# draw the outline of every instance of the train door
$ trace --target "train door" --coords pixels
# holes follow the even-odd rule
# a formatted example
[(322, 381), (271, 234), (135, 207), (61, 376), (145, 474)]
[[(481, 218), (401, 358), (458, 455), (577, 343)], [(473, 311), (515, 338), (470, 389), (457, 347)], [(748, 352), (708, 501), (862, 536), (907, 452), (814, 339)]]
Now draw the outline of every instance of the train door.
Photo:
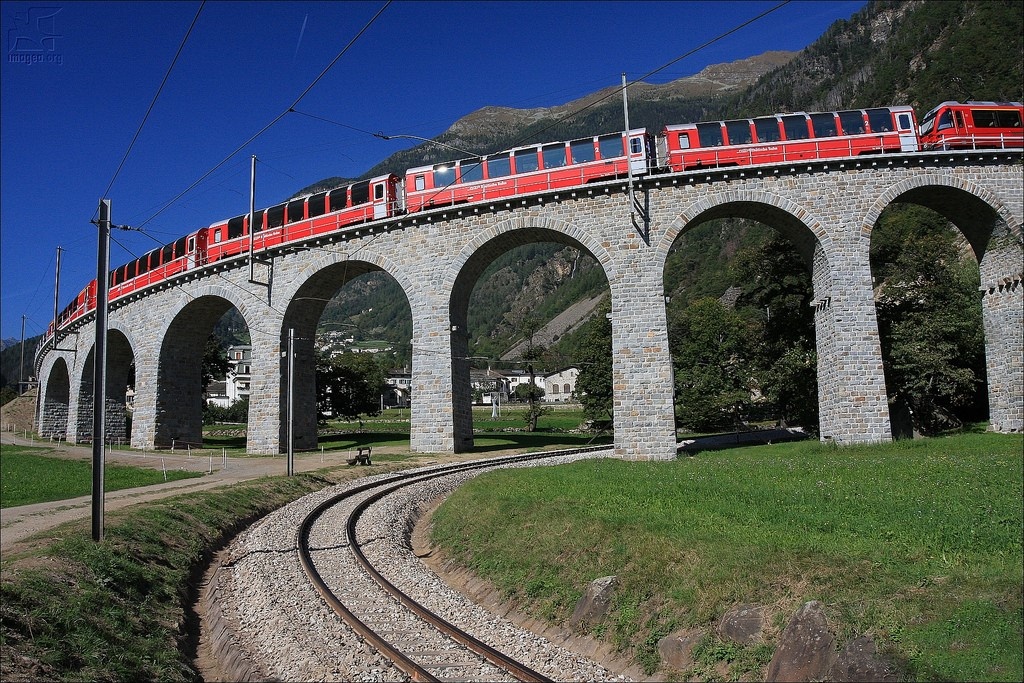
[(911, 112), (902, 111), (896, 113), (895, 119), (900, 142), (901, 151), (908, 152), (915, 152), (919, 150), (917, 130), (914, 118)]
[(372, 183), (373, 220), (387, 217), (389, 200), (388, 194), (388, 179), (385, 178)]
[(630, 167), (630, 171), (635, 175), (641, 175), (648, 172), (648, 159), (650, 152), (650, 141), (645, 131), (635, 133), (630, 133), (628, 137), (628, 156)]

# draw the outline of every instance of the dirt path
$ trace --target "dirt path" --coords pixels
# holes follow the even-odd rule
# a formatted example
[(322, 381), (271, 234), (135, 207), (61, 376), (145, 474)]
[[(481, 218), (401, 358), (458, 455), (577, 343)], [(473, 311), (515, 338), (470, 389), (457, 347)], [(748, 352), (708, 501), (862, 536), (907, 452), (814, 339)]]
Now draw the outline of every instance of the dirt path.
[[(219, 456), (210, 457), (206, 454), (190, 457), (180, 451), (143, 454), (137, 451), (109, 450), (105, 457), (105, 462), (160, 469), (202, 472), (204, 476), (131, 489), (105, 492), (104, 512), (116, 510), (133, 504), (160, 499), (188, 491), (199, 491), (263, 477), (287, 474), (286, 456), (228, 458), (224, 466)], [(68, 521), (91, 517), (92, 496), (88, 495), (71, 499), (0, 509), (0, 549), (4, 549), (31, 535)], [(295, 454), (295, 472), (301, 473), (333, 466), (346, 466), (347, 450), (323, 453), (309, 453)], [(65, 444), (53, 450), (48, 456), (91, 461), (92, 446), (70, 446)], [(5, 432), (0, 439), (0, 447), (11, 445), (53, 447), (52, 443), (27, 440)], [(423, 465), (438, 458), (424, 458)]]

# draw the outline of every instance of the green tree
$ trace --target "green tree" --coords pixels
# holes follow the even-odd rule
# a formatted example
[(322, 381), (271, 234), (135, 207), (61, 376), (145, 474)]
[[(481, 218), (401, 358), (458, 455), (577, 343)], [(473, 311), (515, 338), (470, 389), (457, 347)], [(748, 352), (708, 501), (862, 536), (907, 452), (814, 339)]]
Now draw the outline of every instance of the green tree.
[(817, 360), (813, 310), (810, 305), (813, 289), (809, 272), (793, 245), (787, 240), (777, 237), (769, 241), (741, 250), (733, 263), (734, 280), (743, 283), (738, 305), (746, 310), (748, 315), (763, 319), (763, 325), (751, 360), (761, 393), (781, 423), (788, 425), (800, 425), (815, 432), (818, 425)]
[(606, 297), (597, 308), (593, 317), (585, 323), (581, 331), (580, 340), (576, 353), (577, 364), (580, 368), (576, 386), (576, 397), (583, 409), (585, 417), (599, 430), (612, 425), (613, 415), (611, 338), (611, 323), (608, 317), (610, 310), (610, 301)]
[(940, 215), (918, 206), (897, 206), (886, 211), (879, 220), (872, 235), (871, 263), (876, 285), (876, 306), (889, 399), (908, 408), (915, 428), (926, 435), (960, 427), (976, 402), (985, 374), (981, 306), (976, 293), (979, 285), (978, 269), (973, 257), (962, 256), (968, 250), (955, 229)]
[(687, 428), (703, 431), (734, 427), (748, 413), (751, 403), (753, 342), (759, 335), (758, 324), (713, 298), (703, 298), (693, 302), (669, 323), (675, 379), (677, 421)]
[(227, 356), (226, 348), (222, 346), (217, 336), (212, 333), (207, 340), (202, 361), (202, 380), (204, 393), (212, 381), (224, 379), (230, 366), (229, 360)]
[(386, 390), (386, 370), (377, 361), (373, 354), (349, 352), (333, 356), (322, 355), (318, 357), (316, 369), (317, 383), (318, 419), (322, 422), (326, 422), (326, 413), (331, 412), (334, 416), (353, 421), (362, 415), (373, 416), (380, 414), (380, 398)]

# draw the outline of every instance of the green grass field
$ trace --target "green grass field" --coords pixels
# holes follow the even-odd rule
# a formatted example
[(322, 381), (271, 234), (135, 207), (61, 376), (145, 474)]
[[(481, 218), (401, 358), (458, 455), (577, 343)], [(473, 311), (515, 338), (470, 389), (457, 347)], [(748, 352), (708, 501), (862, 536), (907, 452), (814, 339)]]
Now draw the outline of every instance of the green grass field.
[[(5, 508), (35, 503), (69, 499), (90, 494), (92, 486), (92, 462), (47, 456), (48, 449), (4, 445), (0, 453), (0, 507)], [(158, 470), (110, 464), (104, 464), (104, 489), (108, 491), (145, 486), (185, 478), (201, 476), (201, 474), (178, 471), (163, 472)]]
[[(1022, 621), (1022, 437), (982, 434), (841, 449), (808, 442), (714, 452), (664, 463), (596, 460), (558, 467), (506, 470), (487, 474), (462, 487), (434, 516), (435, 542), (536, 614), (561, 623), (569, 616), (587, 584), (599, 576), (618, 575), (620, 584), (609, 619), (595, 630), (653, 672), (659, 638), (681, 627), (712, 627), (728, 608), (747, 601), (769, 606), (777, 633), (804, 600), (822, 600), (839, 641), (870, 633), (910, 680), (1022, 680)], [(763, 647), (746, 650), (710, 637), (701, 648), (728, 657), (731, 677), (762, 676), (771, 652)], [(701, 679), (715, 675), (712, 668), (681, 673)]]

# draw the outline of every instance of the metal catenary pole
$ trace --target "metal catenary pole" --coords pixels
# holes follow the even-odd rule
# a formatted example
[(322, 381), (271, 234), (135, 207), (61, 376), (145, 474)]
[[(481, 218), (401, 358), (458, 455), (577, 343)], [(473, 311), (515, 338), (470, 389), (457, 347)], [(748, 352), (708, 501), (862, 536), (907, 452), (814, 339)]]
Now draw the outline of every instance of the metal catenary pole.
[(104, 533), (104, 469), (106, 394), (106, 346), (107, 330), (110, 217), (111, 203), (109, 199), (102, 199), (99, 206), (97, 264), (97, 293), (95, 326), (94, 367), (92, 466), (92, 539), (97, 542), (102, 541)]

